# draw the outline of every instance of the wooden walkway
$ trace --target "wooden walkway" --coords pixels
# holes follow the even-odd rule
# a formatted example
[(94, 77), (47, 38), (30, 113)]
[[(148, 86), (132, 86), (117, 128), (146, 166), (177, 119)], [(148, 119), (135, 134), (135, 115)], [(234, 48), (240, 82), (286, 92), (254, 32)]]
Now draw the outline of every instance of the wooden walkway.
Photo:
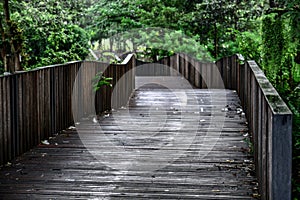
[[(167, 89), (149, 85), (138, 89), (131, 99), (128, 108), (124, 108), (102, 116), (98, 118), (99, 124), (95, 123), (95, 119), (88, 118), (76, 126), (77, 132), (73, 126), (48, 140), (50, 144), (42, 144), (28, 152), (0, 170), (0, 199), (218, 199), (239, 200), (252, 199), (257, 196), (257, 185), (253, 172), (253, 160), (249, 153), (247, 127), (247, 122), (240, 109), (238, 96), (234, 91), (225, 90)], [(224, 119), (223, 129), (219, 127)]]

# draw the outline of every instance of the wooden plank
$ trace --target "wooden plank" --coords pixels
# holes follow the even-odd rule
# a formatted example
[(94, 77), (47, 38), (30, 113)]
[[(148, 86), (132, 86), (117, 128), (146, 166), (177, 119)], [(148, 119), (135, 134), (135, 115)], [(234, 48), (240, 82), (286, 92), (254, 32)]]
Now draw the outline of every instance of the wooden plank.
[(59, 75), (59, 71), (60, 67), (56, 67), (58, 68), (54, 68), (53, 73), (53, 81), (54, 79), (53, 86), (53, 103), (52, 108), (54, 112), (53, 113), (54, 119), (53, 117), (54, 123), (52, 122), (54, 125), (53, 130), (53, 134), (57, 133), (57, 132), (59, 129), (59, 125), (60, 125), (59, 121), (59, 117), (58, 112), (60, 110), (59, 107)]
[(227, 57), (223, 59), (222, 60), (222, 73), (224, 82), (225, 88), (228, 88), (228, 76), (227, 71), (228, 63), (228, 59)]
[(189, 56), (186, 54), (183, 55), (184, 63), (184, 71), (183, 76), (188, 80), (190, 80), (190, 71), (189, 71), (190, 69)]
[(51, 83), (52, 85), (51, 78), (51, 71), (52, 70), (48, 69), (43, 70), (45, 71), (44, 93), (44, 97), (46, 97), (42, 100), (44, 100), (44, 117), (45, 117), (43, 133), (45, 133), (43, 138), (47, 138), (48, 137), (52, 134), (51, 131), (51, 94)]
[(202, 79), (200, 69), (200, 63), (201, 62), (197, 61), (195, 63), (195, 84), (196, 88), (197, 88), (201, 89), (202, 87)]
[(30, 88), (32, 88), (32, 82), (30, 79), (30, 74), (28, 73), (25, 74), (25, 79), (24, 79), (26, 84), (24, 88), (25, 92), (24, 96), (26, 100), (25, 99), (25, 104), (23, 105), (23, 109), (25, 109), (23, 113), (25, 113), (25, 116), (24, 121), (26, 122), (25, 125), (24, 130), (25, 128), (25, 147), (24, 151), (28, 151), (30, 149), (31, 139), (31, 127), (32, 125), (28, 119), (32, 118), (31, 117), (31, 107), (32, 109), (31, 102), (32, 102), (31, 99)]
[(170, 70), (170, 76), (177, 76), (177, 69), (178, 63), (176, 62), (177, 56), (176, 54), (170, 57), (170, 66), (169, 64)]
[(10, 100), (9, 81), (10, 77), (7, 76), (3, 78), (3, 86), (5, 96), (4, 94), (3, 98), (3, 110), (4, 114), (3, 121), (4, 119), (3, 128), (3, 141), (4, 157), (4, 161), (5, 163), (9, 161), (9, 156), (10, 158), (9, 151), (9, 134), (11, 134), (10, 129), (10, 107), (10, 103), (9, 105)]
[(45, 91), (47, 87), (48, 78), (47, 80), (46, 76), (47, 78), (47, 71), (45, 70), (40, 70), (40, 75), (38, 81), (40, 82), (38, 83), (40, 96), (39, 97), (39, 106), (40, 120), (39, 132), (40, 132), (39, 136), (38, 141), (40, 141), (45, 138), (45, 135), (47, 135), (47, 131), (45, 131), (46, 123), (47, 119), (46, 121), (47, 116), (45, 113), (45, 103), (49, 97), (44, 94), (46, 93)]
[(180, 53), (182, 54), (179, 54), (179, 71), (182, 77), (183, 75), (184, 77), (185, 71), (185, 65), (184, 54)]
[(231, 89), (234, 89), (238, 91), (237, 84), (237, 83), (239, 79), (237, 71), (237, 67), (236, 56), (232, 56), (231, 59), (232, 73), (231, 80), (232, 84), (231, 85)]
[(189, 61), (189, 77), (190, 75), (189, 82), (194, 86), (196, 86), (195, 79), (196, 81), (196, 77), (195, 66), (196, 60), (192, 58), (190, 58)]
[(251, 121), (250, 129), (252, 136), (254, 148), (254, 152), (255, 156), (254, 157), (255, 162), (258, 166), (258, 142), (261, 142), (258, 140), (257, 129), (257, 123), (256, 125), (257, 114), (260, 112), (257, 107), (258, 106), (257, 97), (258, 96), (257, 91), (257, 83), (255, 77), (253, 73), (250, 73), (250, 80), (249, 85), (251, 85), (250, 92), (248, 97), (248, 101), (250, 101), (250, 105), (251, 105), (249, 108), (250, 112), (250, 116), (249, 121)]
[(50, 134), (55, 134), (56, 121), (55, 118), (55, 103), (56, 105), (55, 96), (56, 98), (55, 93), (55, 68), (50, 68), (49, 71), (50, 71), (49, 74), (50, 82), (49, 86), (50, 90), (49, 92), (50, 99), (50, 103), (49, 107), (50, 115), (51, 116), (50, 119), (49, 124), (51, 127), (50, 132), (52, 133)]
[(209, 64), (205, 63), (201, 63), (200, 70), (201, 68), (202, 83), (202, 89), (207, 89), (208, 87), (208, 83), (209, 85), (208, 81), (210, 80), (208, 80), (207, 71), (207, 67), (208, 69), (207, 65)]
[(4, 162), (8, 162), (9, 160), (10, 155), (9, 154), (9, 143), (10, 125), (10, 108), (9, 104), (10, 100), (9, 81), (9, 77), (4, 77), (3, 85), (4, 91), (5, 96), (4, 97), (3, 107), (4, 113), (4, 131), (3, 143), (4, 151)]
[(180, 73), (180, 54), (176, 54), (175, 61), (176, 65), (175, 68), (177, 72), (177, 75), (180, 75), (181, 71)]
[(206, 72), (207, 76), (208, 84), (207, 83), (208, 88), (214, 89), (218, 89), (220, 88), (216, 87), (217, 83), (216, 80), (217, 82), (215, 75), (215, 71), (216, 73), (215, 68), (216, 64), (212, 62), (208, 62), (210, 63), (206, 63), (207, 67), (207, 71)]
[[(34, 73), (30, 73), (31, 75), (31, 79), (33, 83), (32, 87), (30, 88), (31, 92), (31, 98), (32, 110), (31, 112), (33, 116), (32, 118), (35, 122), (39, 122), (38, 120), (39, 116), (38, 105), (38, 101), (37, 101), (39, 96), (38, 91), (38, 84), (37, 86), (38, 76), (37, 78), (38, 73), (36, 72)], [(31, 143), (30, 148), (35, 145), (39, 144), (40, 140), (38, 140), (39, 136), (40, 133), (38, 129), (39, 123), (30, 123), (32, 124), (31, 133)]]
[(70, 66), (67, 70), (68, 78), (68, 84), (67, 82), (68, 87), (67, 94), (66, 93), (67, 103), (67, 122), (66, 126), (69, 126), (74, 125), (72, 113), (72, 93), (73, 85), (75, 78), (75, 74), (73, 72), (74, 69), (76, 64), (75, 63), (71, 65)]
[(3, 84), (4, 80), (2, 77), (0, 80), (0, 121), (1, 119), (0, 126), (0, 167), (4, 162), (5, 153), (4, 144), (4, 124), (1, 122), (3, 122), (5, 118), (4, 111), (4, 96), (6, 95), (5, 93)]
[(6, 114), (7, 119), (5, 121), (7, 127), (6, 131), (6, 145), (7, 157), (7, 161), (11, 160), (12, 158), (12, 153), (13, 143), (12, 139), (13, 131), (12, 125), (13, 127), (12, 116), (13, 118), (12, 109), (12, 96), (10, 88), (11, 86), (11, 79), (13, 78), (12, 76), (8, 76), (6, 80), (6, 89), (5, 89), (7, 93), (6, 100), (6, 104), (4, 105), (8, 108), (6, 109), (7, 115)]
[(64, 98), (63, 100), (64, 92), (64, 73), (63, 66), (60, 66), (58, 69), (58, 74), (57, 72), (58, 80), (57, 87), (58, 91), (57, 96), (58, 94), (57, 105), (57, 122), (58, 126), (56, 130), (57, 131), (63, 130), (64, 129), (63, 124), (64, 123), (63, 118), (63, 112), (62, 112), (64, 109)]
[(36, 93), (37, 97), (35, 98), (36, 104), (35, 103), (36, 109), (36, 118), (37, 122), (36, 127), (35, 145), (39, 144), (39, 143), (41, 140), (42, 131), (41, 129), (43, 122), (42, 123), (43, 118), (42, 114), (43, 112), (41, 108), (41, 104), (42, 104), (41, 96), (43, 96), (42, 90), (41, 88), (43, 83), (41, 83), (41, 79), (45, 80), (44, 79), (42, 72), (43, 71), (38, 70), (36, 73)]
[(60, 122), (60, 126), (58, 130), (59, 131), (64, 129), (65, 127), (66, 122), (65, 111), (65, 102), (66, 100), (65, 97), (67, 84), (66, 86), (66, 79), (67, 75), (65, 75), (65, 66), (63, 66), (59, 68), (61, 69), (61, 70), (59, 74), (60, 76), (60, 85), (59, 83), (60, 93), (59, 91), (60, 99), (59, 98), (60, 107), (61, 109), (59, 110)]
[(262, 197), (265, 197), (268, 192), (268, 183), (267, 185), (268, 177), (268, 172), (264, 169), (268, 169), (268, 126), (269, 128), (268, 111), (267, 104), (266, 100), (264, 96), (262, 96), (261, 100), (262, 108), (261, 106), (262, 111), (261, 124), (261, 143), (260, 141), (261, 148), (260, 146), (261, 152), (261, 165), (257, 167), (259, 171), (258, 177), (262, 177), (260, 179), (261, 184), (259, 185), (260, 189), (261, 193), (260, 191)]
[(292, 128), (292, 116), (290, 115), (276, 114), (272, 116), (272, 128), (271, 141), (269, 155), (270, 175), (269, 179), (271, 179), (270, 184), (271, 188), (270, 193), (270, 199), (285, 199), (287, 200), (291, 198), (291, 187), (292, 153), (292, 134), (291, 136)]
[(24, 77), (22, 75), (18, 74), (17, 77), (17, 89), (18, 87), (17, 96), (17, 104), (18, 114), (17, 118), (18, 122), (18, 140), (19, 138), (18, 147), (18, 152), (19, 156), (22, 152), (23, 154), (24, 143), (23, 145), (24, 137), (24, 132), (23, 125), (24, 127), (23, 115), (24, 117), (23, 112), (24, 112), (23, 107), (22, 109), (24, 99), (22, 87), (23, 87), (23, 79)]

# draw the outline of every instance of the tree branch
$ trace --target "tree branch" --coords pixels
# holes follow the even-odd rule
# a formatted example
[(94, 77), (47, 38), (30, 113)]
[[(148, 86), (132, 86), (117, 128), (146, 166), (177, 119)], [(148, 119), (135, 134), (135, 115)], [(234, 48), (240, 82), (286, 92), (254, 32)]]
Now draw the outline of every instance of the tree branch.
[(279, 17), (286, 13), (293, 11), (294, 10), (288, 9), (281, 9), (275, 8), (271, 8), (267, 10), (266, 13), (266, 14), (270, 14), (275, 13), (273, 14), (278, 14)]

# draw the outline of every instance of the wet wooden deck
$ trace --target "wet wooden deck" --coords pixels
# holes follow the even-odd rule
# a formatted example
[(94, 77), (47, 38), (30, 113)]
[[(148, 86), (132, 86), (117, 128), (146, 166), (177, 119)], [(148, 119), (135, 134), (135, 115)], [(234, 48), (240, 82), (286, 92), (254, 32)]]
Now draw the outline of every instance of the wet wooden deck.
[(95, 123), (95, 119), (88, 118), (76, 125), (77, 130), (73, 127), (48, 140), (50, 144), (42, 144), (23, 155), (0, 170), (0, 199), (223, 199), (231, 200), (236, 199), (254, 199), (257, 187), (253, 172), (253, 160), (249, 153), (247, 127), (247, 123), (240, 109), (238, 96), (234, 91), (224, 90), (165, 89), (154, 86), (150, 89), (143, 87), (137, 90), (130, 101), (129, 107), (108, 113), (98, 118), (99, 123)]

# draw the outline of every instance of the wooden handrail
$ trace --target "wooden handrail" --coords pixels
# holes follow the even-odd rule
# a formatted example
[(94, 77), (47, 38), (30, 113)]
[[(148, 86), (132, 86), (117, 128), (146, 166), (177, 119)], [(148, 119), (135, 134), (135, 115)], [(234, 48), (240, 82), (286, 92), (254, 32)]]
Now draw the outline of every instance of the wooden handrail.
[[(249, 127), (253, 138), (257, 177), (258, 177), (262, 199), (275, 200), (286, 200), (291, 199), (291, 181), (292, 159), (292, 113), (258, 66), (255, 61), (248, 61), (241, 65), (238, 64), (238, 59), (231, 61), (236, 62), (237, 70), (241, 77), (237, 86), (241, 89), (238, 92), (241, 97), (249, 123)], [(243, 88), (244, 92), (240, 92)]]

